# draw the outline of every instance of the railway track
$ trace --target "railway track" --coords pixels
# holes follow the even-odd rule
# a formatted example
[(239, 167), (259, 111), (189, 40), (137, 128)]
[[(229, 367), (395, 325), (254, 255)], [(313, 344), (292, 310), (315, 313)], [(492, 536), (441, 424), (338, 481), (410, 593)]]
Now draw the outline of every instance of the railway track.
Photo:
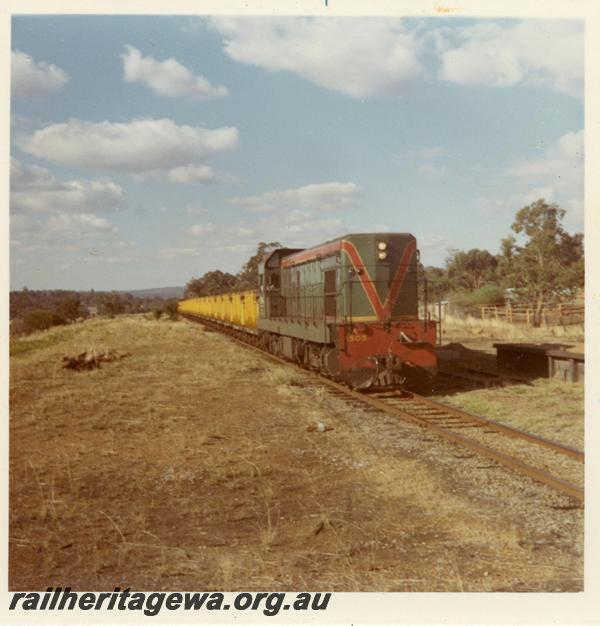
[[(515, 472), (551, 487), (572, 498), (580, 504), (584, 502), (582, 471), (584, 452), (481, 416), (475, 415), (459, 409), (410, 392), (394, 391), (367, 393), (356, 391), (323, 376), (263, 350), (241, 338), (234, 332), (229, 335), (243, 345), (281, 364), (296, 367), (306, 374), (312, 376), (335, 396), (367, 409), (379, 411), (424, 428), (444, 439), (450, 441)], [(212, 328), (227, 332), (221, 325), (199, 320), (194, 320)]]
[[(423, 427), (441, 437), (509, 469), (553, 488), (573, 498), (581, 504), (584, 500), (584, 489), (577, 484), (584, 459), (584, 452), (538, 436), (477, 415), (472, 414), (409, 392), (363, 394), (344, 388), (326, 379), (325, 385), (334, 385), (334, 394), (340, 397), (350, 397), (357, 403), (370, 406), (377, 410)], [(562, 477), (566, 469), (569, 478)]]

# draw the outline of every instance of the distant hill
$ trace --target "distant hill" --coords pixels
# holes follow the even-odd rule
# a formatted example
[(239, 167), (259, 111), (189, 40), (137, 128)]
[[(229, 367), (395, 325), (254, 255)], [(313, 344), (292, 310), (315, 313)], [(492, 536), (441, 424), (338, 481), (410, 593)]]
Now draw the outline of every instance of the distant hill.
[(141, 289), (135, 290), (121, 290), (120, 293), (130, 294), (135, 297), (144, 298), (154, 298), (175, 299), (182, 298), (185, 287), (164, 287), (162, 288)]

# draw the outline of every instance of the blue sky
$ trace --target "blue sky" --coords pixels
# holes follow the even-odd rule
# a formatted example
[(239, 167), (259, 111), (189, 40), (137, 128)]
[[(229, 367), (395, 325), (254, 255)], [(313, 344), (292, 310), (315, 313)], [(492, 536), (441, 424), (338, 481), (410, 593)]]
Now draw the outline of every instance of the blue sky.
[(236, 272), (263, 239), (303, 248), (349, 232), (387, 230), (415, 233), (425, 265), (442, 265), (449, 248), (484, 248), (497, 253), (500, 239), (508, 234), (516, 210), (541, 197), (567, 208), (565, 223), (569, 231), (583, 231), (583, 22), (565, 20), (340, 18), (233, 18), (110, 16), (14, 16), (12, 26), (11, 173), (11, 288), (131, 289), (183, 284), (213, 268)]

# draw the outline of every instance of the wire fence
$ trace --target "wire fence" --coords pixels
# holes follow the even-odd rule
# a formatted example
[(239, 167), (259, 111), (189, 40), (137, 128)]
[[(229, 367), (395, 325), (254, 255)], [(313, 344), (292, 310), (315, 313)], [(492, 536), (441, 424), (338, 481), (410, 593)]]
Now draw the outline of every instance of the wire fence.
[(585, 310), (584, 305), (562, 304), (544, 304), (536, 319), (536, 310), (532, 306), (507, 304), (502, 306), (481, 305), (458, 308), (446, 305), (442, 309), (442, 318), (446, 313), (472, 316), (477, 319), (502, 321), (513, 324), (520, 324), (532, 326), (536, 324), (537, 319), (541, 325), (550, 326), (567, 326), (584, 324)]

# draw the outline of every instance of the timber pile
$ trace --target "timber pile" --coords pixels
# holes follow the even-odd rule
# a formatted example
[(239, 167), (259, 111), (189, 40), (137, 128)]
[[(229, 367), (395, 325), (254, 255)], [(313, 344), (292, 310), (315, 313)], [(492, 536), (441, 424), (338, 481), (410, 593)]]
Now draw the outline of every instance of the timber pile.
[(63, 357), (63, 367), (69, 369), (73, 369), (77, 371), (96, 369), (101, 367), (101, 363), (115, 361), (130, 356), (131, 353), (116, 351), (97, 352), (93, 350), (88, 350), (74, 357), (67, 356)]

